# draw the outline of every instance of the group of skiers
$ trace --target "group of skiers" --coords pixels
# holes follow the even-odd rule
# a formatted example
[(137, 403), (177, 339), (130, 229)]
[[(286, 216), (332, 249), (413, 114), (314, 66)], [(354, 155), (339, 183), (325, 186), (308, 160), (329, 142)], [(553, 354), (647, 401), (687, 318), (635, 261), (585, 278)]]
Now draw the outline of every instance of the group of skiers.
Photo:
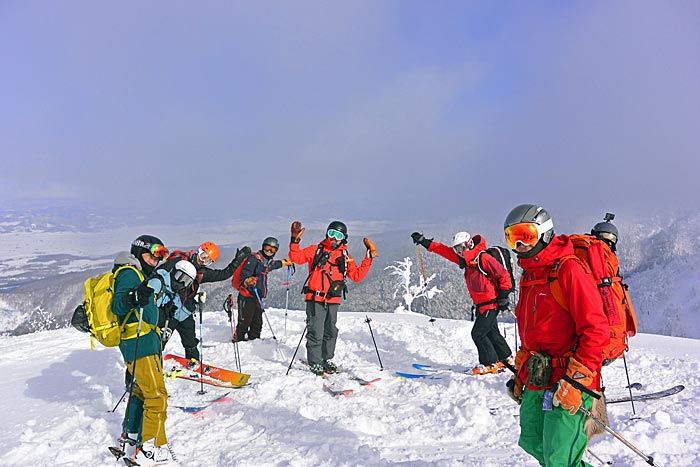
[[(520, 404), (520, 446), (545, 466), (589, 465), (582, 460), (587, 445), (582, 408), (591, 409), (595, 392), (601, 389), (600, 375), (604, 350), (610, 341), (610, 328), (595, 280), (584, 264), (575, 258), (573, 245), (568, 235), (555, 235), (553, 221), (544, 208), (528, 204), (515, 207), (504, 220), (504, 237), (523, 271), (515, 313), (521, 345), (514, 355), (496, 326), (499, 311), (509, 310), (509, 296), (515, 285), (507, 268), (486, 251), (484, 236), (458, 232), (449, 246), (414, 232), (411, 236), (413, 242), (457, 264), (464, 272), (467, 288), (477, 310), (472, 336), (478, 351), (479, 364), (472, 369), (473, 374), (493, 374), (508, 368), (516, 372), (508, 385), (509, 395)], [(378, 253), (371, 239), (362, 239), (367, 251), (359, 265), (347, 251), (348, 231), (344, 222), (334, 221), (327, 226), (323, 241), (303, 248), (299, 245), (305, 229), (299, 221), (292, 222), (288, 259), (274, 260), (280, 244), (275, 237), (267, 237), (257, 253), (244, 246), (225, 269), (216, 270), (209, 267), (219, 256), (219, 248), (212, 242), (204, 242), (196, 251), (170, 253), (159, 238), (143, 234), (132, 242), (130, 254), (121, 254), (115, 261), (114, 269), (129, 263), (141, 272), (130, 269), (116, 276), (112, 311), (138, 330), (122, 340), (120, 346), (132, 389), (128, 403), (123, 436), (126, 444), (134, 446), (129, 454), (141, 465), (176, 465), (165, 432), (167, 400), (161, 357), (163, 347), (173, 329), (178, 331), (188, 359), (199, 360), (193, 311), (207, 299), (199, 287), (202, 283), (231, 279), (238, 292), (238, 318), (234, 341), (252, 340), (261, 337), (263, 301), (267, 293), (267, 273), (287, 265), (308, 264), (308, 276), (303, 287), (306, 303), (306, 351), (310, 371), (317, 375), (340, 371), (333, 361), (338, 333), (337, 322), (338, 308), (347, 291), (346, 280), (363, 281)], [(609, 220), (594, 227), (592, 234), (615, 252), (617, 229)], [(561, 293), (555, 294), (551, 284), (554, 277)]]

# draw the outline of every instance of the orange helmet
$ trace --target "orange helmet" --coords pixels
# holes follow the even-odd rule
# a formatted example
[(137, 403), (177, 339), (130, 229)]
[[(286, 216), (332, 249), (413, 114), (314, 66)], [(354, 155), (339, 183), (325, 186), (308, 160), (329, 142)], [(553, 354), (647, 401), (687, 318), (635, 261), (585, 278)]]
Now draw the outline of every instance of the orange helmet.
[(218, 247), (215, 243), (211, 242), (205, 242), (199, 246), (199, 252), (204, 252), (210, 257), (212, 261), (216, 261), (218, 258), (220, 253)]

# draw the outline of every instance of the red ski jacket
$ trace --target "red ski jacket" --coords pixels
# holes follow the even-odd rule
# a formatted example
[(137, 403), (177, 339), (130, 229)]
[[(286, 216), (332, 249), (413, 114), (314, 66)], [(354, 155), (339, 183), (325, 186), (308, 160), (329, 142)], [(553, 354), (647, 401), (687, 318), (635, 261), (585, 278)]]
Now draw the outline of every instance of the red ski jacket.
[[(481, 254), (487, 247), (485, 239), (479, 235), (473, 236), (474, 248), (463, 252), (461, 257), (450, 247), (439, 242), (432, 241), (428, 251), (433, 252), (459, 265), (461, 258), (465, 264), (464, 273), (465, 281), (470, 295), (480, 314), (497, 307), (495, 300), (498, 294), (498, 290), (510, 290), (513, 286), (508, 272), (502, 264), (489, 254)], [(482, 266), (489, 276), (484, 275), (477, 267), (477, 261), (481, 261)]]
[[(344, 281), (345, 276), (355, 282), (359, 282), (365, 278), (372, 264), (372, 259), (365, 257), (359, 267), (347, 251), (347, 246), (343, 244), (334, 250), (329, 240), (325, 238), (322, 242), (300, 249), (299, 243), (290, 243), (289, 259), (296, 264), (308, 263), (309, 271), (309, 277), (306, 284), (307, 290), (305, 299), (334, 304), (340, 303), (342, 296), (332, 296), (329, 292), (331, 285), (334, 281)], [(318, 251), (319, 256), (327, 255), (327, 260), (320, 260), (318, 266), (312, 267)], [(343, 262), (346, 273), (343, 274)]]
[[(609, 342), (609, 325), (595, 281), (591, 273), (586, 270), (580, 260), (570, 259), (558, 265), (561, 258), (574, 255), (574, 246), (567, 235), (556, 236), (539, 254), (531, 258), (520, 258), (518, 262), (524, 271), (520, 281), (520, 294), (516, 309), (518, 329), (521, 341), (521, 348), (529, 353), (536, 352), (553, 357), (551, 384), (555, 383), (566, 374), (568, 362), (566, 355), (571, 352), (576, 359), (591, 370), (600, 373), (604, 350)], [(558, 279), (568, 302), (569, 312), (557, 302), (550, 289), (549, 278), (554, 267), (559, 267)], [(519, 377), (523, 383), (527, 381), (528, 374), (526, 360), (519, 369)], [(595, 378), (591, 388), (599, 389), (599, 378)], [(543, 389), (531, 385), (530, 389)]]

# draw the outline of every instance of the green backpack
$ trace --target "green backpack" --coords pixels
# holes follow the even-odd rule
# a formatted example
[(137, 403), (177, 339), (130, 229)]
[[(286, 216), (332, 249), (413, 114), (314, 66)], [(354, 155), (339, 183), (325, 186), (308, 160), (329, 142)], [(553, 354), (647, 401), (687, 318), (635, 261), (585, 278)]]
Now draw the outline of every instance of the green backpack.
[[(123, 270), (128, 268), (136, 272), (142, 282), (144, 278), (143, 273), (133, 266), (127, 265), (119, 267), (116, 271), (102, 274), (96, 277), (87, 279), (84, 284), (84, 302), (75, 309), (71, 322), (74, 327), (82, 332), (91, 333), (91, 348), (94, 349), (94, 338), (106, 347), (114, 347), (119, 345), (122, 340), (135, 338), (137, 334), (138, 322), (126, 323), (132, 314), (138, 315), (137, 310), (131, 310), (121, 322), (119, 317), (112, 312), (111, 304), (114, 293), (114, 283), (118, 274)], [(155, 326), (143, 322), (140, 336), (149, 333)]]

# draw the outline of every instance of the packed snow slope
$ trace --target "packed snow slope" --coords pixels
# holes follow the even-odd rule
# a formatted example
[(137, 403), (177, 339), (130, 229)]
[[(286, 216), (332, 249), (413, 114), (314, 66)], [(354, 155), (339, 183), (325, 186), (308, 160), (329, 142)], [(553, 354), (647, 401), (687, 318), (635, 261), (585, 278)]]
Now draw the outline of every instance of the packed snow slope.
[[(368, 315), (384, 368), (381, 372), (365, 314), (340, 313), (336, 361), (344, 368), (367, 378), (382, 378), (372, 386), (361, 388), (341, 374), (335, 379), (356, 390), (349, 397), (334, 397), (323, 390), (324, 381), (296, 364), (286, 377), (287, 367), (304, 328), (303, 311), (289, 311), (285, 325), (285, 310), (271, 309), (266, 312), (277, 340), (265, 322), (262, 340), (239, 344), (242, 369), (251, 375), (250, 386), (229, 392), (232, 400), (212, 405), (197, 417), (174, 406), (198, 405), (227, 391), (205, 385), (206, 394), (198, 395), (199, 383), (178, 379), (165, 381), (170, 393), (167, 426), (169, 438), (183, 466), (327, 466), (537, 466), (518, 446), (518, 408), (507, 396), (503, 386), (509, 375), (474, 376), (450, 372), (439, 374), (439, 379), (407, 380), (393, 376), (395, 370), (412, 371), (411, 363), (470, 365), (476, 363), (476, 351), (470, 337), (471, 322), (440, 319), (431, 324), (424, 315), (379, 313)], [(116, 348), (98, 348), (91, 353), (88, 337), (71, 328), (0, 338), (2, 378), (0, 382), (4, 435), (0, 440), (0, 466), (115, 466), (115, 460), (106, 448), (118, 439), (125, 403), (110, 413), (124, 391), (122, 358)], [(684, 383), (684, 392), (661, 400), (635, 403), (636, 417), (628, 404), (609, 405), (610, 426), (662, 466), (700, 466), (699, 442), (700, 412), (695, 408), (700, 395), (700, 347), (697, 340), (638, 334), (627, 359), (631, 381), (643, 383), (642, 393)], [(234, 369), (235, 357), (229, 324), (222, 310), (203, 313), (204, 361)], [(592, 442), (589, 449), (603, 461), (612, 461), (616, 467), (646, 465), (643, 460), (613, 437), (605, 434)], [(622, 361), (602, 370), (609, 396), (625, 394), (625, 375)], [(183, 353), (178, 337), (173, 337), (165, 351)], [(511, 323), (504, 326), (510, 343), (515, 339)], [(303, 343), (296, 360), (305, 355)], [(588, 458), (593, 465), (601, 465), (596, 459)]]

